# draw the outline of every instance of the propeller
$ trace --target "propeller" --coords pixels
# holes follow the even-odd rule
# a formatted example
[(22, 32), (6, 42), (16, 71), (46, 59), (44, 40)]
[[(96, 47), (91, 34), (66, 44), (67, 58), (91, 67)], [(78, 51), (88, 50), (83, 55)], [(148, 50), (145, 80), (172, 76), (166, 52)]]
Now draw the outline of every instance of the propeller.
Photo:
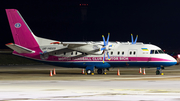
[(133, 34), (131, 34), (131, 36), (132, 44), (136, 44), (138, 38), (138, 34), (136, 37), (135, 42), (133, 38)]
[(107, 41), (106, 42), (103, 34), (102, 36), (104, 44), (102, 48), (99, 50), (102, 51), (103, 50), (104, 57), (103, 58), (103, 64), (105, 59), (105, 54), (107, 54), (109, 61), (110, 59), (110, 58), (108, 50), (110, 50), (109, 46), (110, 47), (112, 47), (112, 45), (108, 45), (109, 41), (109, 39), (110, 33), (108, 33)]

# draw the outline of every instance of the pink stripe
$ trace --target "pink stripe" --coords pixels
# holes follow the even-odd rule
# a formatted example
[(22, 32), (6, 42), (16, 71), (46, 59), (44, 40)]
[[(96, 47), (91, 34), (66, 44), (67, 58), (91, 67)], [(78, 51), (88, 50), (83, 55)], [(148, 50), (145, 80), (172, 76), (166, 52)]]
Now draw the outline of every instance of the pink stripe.
[[(19, 54), (15, 52), (13, 53), (15, 54), (22, 55), (28, 57), (40, 60), (55, 61), (62, 61), (60, 62), (65, 61), (63, 62), (68, 61), (74, 62), (83, 61), (87, 61), (85, 62), (90, 61), (103, 61), (103, 57), (81, 57), (77, 58), (73, 57), (62, 57), (52, 56), (48, 56), (44, 54), (45, 55), (41, 55), (38, 53), (37, 52), (33, 54)], [(172, 61), (170, 60), (158, 58), (151, 58), (151, 59), (147, 57), (136, 57), (138, 58), (134, 57), (111, 57), (111, 60), (108, 60), (108, 58), (105, 58), (105, 61), (117, 62), (120, 61), (118, 62), (129, 61), (133, 61), (131, 62), (136, 61), (144, 61), (142, 62), (151, 61), (159, 62), (162, 61)]]

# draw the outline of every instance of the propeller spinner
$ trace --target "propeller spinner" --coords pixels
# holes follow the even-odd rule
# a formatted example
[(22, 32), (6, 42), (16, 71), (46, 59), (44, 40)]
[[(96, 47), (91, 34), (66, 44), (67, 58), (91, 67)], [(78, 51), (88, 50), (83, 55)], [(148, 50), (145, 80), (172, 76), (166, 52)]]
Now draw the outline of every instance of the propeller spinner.
[(105, 59), (105, 54), (107, 54), (109, 61), (110, 59), (110, 58), (108, 50), (110, 50), (109, 46), (110, 47), (112, 47), (112, 45), (108, 45), (109, 41), (109, 39), (110, 33), (108, 33), (107, 41), (105, 41), (104, 35), (102, 35), (104, 44), (103, 48), (100, 49), (101, 52), (103, 50), (104, 57), (103, 58), (103, 64)]

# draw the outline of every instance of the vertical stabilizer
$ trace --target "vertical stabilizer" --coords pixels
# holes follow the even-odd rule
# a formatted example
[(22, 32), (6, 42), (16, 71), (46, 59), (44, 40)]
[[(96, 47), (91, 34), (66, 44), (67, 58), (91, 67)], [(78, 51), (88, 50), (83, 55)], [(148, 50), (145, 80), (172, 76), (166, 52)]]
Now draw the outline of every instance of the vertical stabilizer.
[(6, 9), (6, 11), (7, 15), (11, 30), (15, 44), (31, 49), (33, 49), (39, 47), (39, 46), (36, 40), (36, 37), (28, 26), (25, 21), (22, 17), (20, 13), (19, 14), (18, 10), (14, 9)]

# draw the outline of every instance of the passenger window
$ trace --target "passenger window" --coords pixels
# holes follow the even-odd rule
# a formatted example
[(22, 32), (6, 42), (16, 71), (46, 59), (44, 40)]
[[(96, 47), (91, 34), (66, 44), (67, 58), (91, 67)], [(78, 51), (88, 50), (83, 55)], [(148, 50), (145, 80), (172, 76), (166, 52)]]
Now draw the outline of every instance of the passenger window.
[(113, 55), (113, 52), (111, 52), (111, 55)]
[(133, 54), (135, 55), (136, 54), (135, 50)]
[(124, 55), (124, 52), (122, 52), (122, 55)]
[(120, 54), (119, 50), (118, 52), (118, 56)]
[(76, 54), (77, 56), (77, 51)]
[(152, 50), (151, 49), (150, 54), (154, 54), (154, 50)]
[(71, 55), (73, 55), (73, 52), (71, 52)]
[(159, 51), (155, 50), (155, 54), (158, 54), (158, 52)]
[(66, 52), (64, 52), (64, 55), (66, 55)]
[(131, 50), (129, 54), (131, 55), (132, 54)]

